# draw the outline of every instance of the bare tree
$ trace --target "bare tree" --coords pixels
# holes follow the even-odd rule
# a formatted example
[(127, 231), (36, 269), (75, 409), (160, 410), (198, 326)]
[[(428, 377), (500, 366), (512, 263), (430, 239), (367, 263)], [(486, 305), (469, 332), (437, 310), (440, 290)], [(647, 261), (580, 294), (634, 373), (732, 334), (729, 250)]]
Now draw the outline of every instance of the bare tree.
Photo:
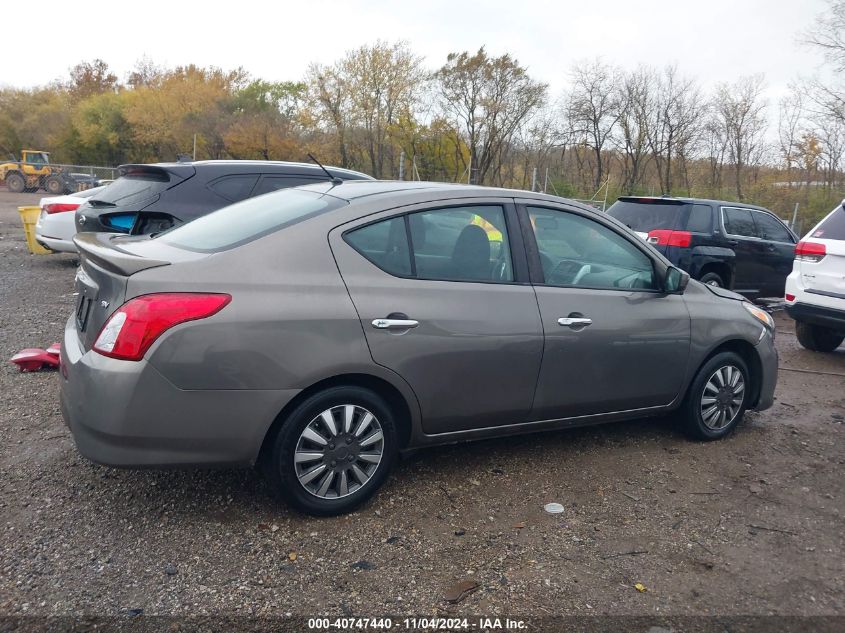
[(446, 64), (435, 73), (442, 111), (461, 131), (470, 152), (471, 169), (470, 180), (476, 183), (496, 182), (499, 176), (503, 153), (515, 135), (545, 101), (548, 86), (532, 79), (518, 61), (507, 54), (491, 59), (482, 47), (474, 56), (467, 52), (449, 54)]
[[(661, 193), (670, 194), (673, 188), (673, 170), (676, 159), (689, 157), (700, 136), (706, 103), (697, 84), (693, 79), (680, 76), (675, 66), (667, 66), (658, 77), (652, 92), (653, 102), (649, 109), (652, 118), (647, 127), (649, 143), (657, 169)], [(685, 160), (680, 160), (681, 165), (685, 166)]]
[(621, 114), (620, 102), (621, 98), (621, 79), (620, 70), (597, 60), (575, 64), (570, 72), (571, 87), (566, 104), (567, 117), (575, 133), (591, 151), (594, 159), (594, 185), (597, 190), (604, 183), (606, 167), (603, 153)]
[(742, 78), (732, 85), (721, 84), (717, 87), (714, 102), (715, 114), (726, 136), (730, 161), (733, 166), (737, 198), (743, 201), (742, 179), (744, 170), (756, 153), (760, 151), (767, 125), (765, 114), (766, 103), (763, 99), (764, 78), (762, 74)]
[(778, 132), (779, 150), (786, 172), (788, 187), (792, 187), (793, 177), (792, 179), (793, 170), (798, 161), (798, 153), (797, 146), (801, 129), (801, 125), (804, 113), (802, 93), (793, 85), (790, 94), (782, 98), (779, 105)]
[(622, 189), (624, 193), (632, 194), (644, 177), (645, 170), (651, 158), (649, 150), (649, 129), (651, 98), (651, 92), (655, 83), (654, 73), (643, 66), (636, 70), (625, 74), (621, 89), (619, 123), (617, 132), (614, 136), (614, 143), (621, 156), (623, 174)]
[(828, 11), (816, 17), (813, 27), (804, 34), (804, 41), (811, 46), (819, 48), (823, 53), (827, 62), (837, 71), (841, 72), (845, 71), (845, 0), (828, 0)]
[[(409, 118), (424, 77), (420, 57), (413, 54), (405, 42), (390, 43), (377, 42), (348, 52), (345, 57), (328, 68), (311, 66), (308, 81), (312, 103), (320, 119), (332, 126), (337, 135), (341, 163), (347, 167), (359, 161), (376, 178), (391, 177), (394, 162), (392, 135), (403, 118)], [(358, 160), (354, 160), (350, 152), (350, 144), (356, 145)]]

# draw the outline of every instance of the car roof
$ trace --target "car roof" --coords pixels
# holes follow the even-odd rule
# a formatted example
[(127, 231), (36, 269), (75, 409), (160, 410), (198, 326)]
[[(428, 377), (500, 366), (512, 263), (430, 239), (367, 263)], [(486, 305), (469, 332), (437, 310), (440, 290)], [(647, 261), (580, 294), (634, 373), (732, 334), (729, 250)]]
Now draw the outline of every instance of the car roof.
[(770, 210), (758, 205), (751, 204), (743, 202), (687, 197), (651, 196), (620, 196), (617, 201), (641, 203), (658, 202), (666, 202), (689, 203), (704, 204), (742, 208), (748, 208), (771, 212)]
[[(145, 164), (131, 164), (121, 165), (119, 169), (135, 167), (155, 166), (176, 173), (183, 172), (192, 168), (198, 172), (209, 170), (234, 173), (250, 173), (257, 169), (298, 174), (325, 174), (319, 166), (311, 163), (288, 161), (241, 160), (199, 160), (201, 161), (164, 162)], [(345, 176), (350, 178), (371, 180), (372, 177), (364, 173), (348, 169), (327, 165), (326, 169), (333, 175), (341, 178)]]
[(522, 190), (491, 187), (468, 184), (416, 181), (357, 180), (334, 184), (324, 182), (302, 186), (298, 188), (327, 194), (350, 202), (375, 196), (389, 196), (393, 198), (416, 198), (420, 192), (425, 191), (433, 199), (493, 197), (525, 198), (558, 203), (563, 203), (596, 213), (596, 209), (572, 200), (546, 194)]

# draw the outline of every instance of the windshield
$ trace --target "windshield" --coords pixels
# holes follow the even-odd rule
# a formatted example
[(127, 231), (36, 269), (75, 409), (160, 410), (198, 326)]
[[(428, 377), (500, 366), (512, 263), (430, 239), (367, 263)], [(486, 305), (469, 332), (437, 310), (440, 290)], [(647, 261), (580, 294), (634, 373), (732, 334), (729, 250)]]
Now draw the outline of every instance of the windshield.
[(684, 205), (676, 202), (635, 202), (623, 200), (618, 200), (608, 209), (607, 213), (635, 231), (648, 232), (657, 229), (674, 229), (679, 214)]
[(215, 252), (234, 248), (313, 216), (347, 205), (347, 201), (326, 194), (296, 189), (286, 189), (239, 202), (223, 208), (162, 234), (156, 239), (176, 247), (202, 252)]

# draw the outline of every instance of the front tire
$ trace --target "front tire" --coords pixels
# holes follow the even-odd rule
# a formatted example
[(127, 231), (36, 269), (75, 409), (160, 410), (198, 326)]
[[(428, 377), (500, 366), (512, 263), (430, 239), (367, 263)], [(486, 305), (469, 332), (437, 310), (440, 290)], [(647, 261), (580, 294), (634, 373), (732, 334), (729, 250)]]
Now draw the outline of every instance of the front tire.
[(708, 272), (701, 277), (699, 281), (702, 283), (709, 285), (723, 288), (726, 287), (725, 282), (719, 274), (712, 272)]
[(800, 344), (805, 348), (812, 351), (823, 352), (831, 352), (837, 349), (845, 339), (845, 335), (831, 329), (798, 321), (796, 321), (795, 328), (797, 337)]
[(372, 497), (384, 482), (393, 466), (398, 452), (396, 425), (391, 409), (379, 395), (367, 389), (351, 386), (332, 387), (308, 398), (294, 409), (283, 423), (262, 466), (266, 478), (274, 492), (295, 508), (305, 513), (318, 516), (330, 516), (348, 513)]
[(715, 440), (725, 437), (735, 428), (744, 416), (751, 390), (750, 374), (744, 360), (735, 352), (721, 352), (710, 359), (700, 368), (690, 387), (680, 411), (684, 428), (691, 437), (701, 440)]

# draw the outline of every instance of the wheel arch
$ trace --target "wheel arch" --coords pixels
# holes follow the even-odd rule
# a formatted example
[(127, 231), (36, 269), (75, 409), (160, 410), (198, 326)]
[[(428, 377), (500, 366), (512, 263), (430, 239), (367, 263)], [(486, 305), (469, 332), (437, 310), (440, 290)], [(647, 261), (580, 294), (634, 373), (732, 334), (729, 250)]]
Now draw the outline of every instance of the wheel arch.
[(711, 261), (700, 266), (695, 277), (700, 280), (705, 275), (712, 272), (717, 274), (721, 277), (725, 284), (725, 288), (729, 289), (733, 287), (733, 271), (731, 266), (725, 262)]
[(276, 436), (293, 410), (302, 402), (313, 395), (329, 388), (341, 386), (353, 386), (369, 389), (385, 399), (394, 414), (399, 438), (399, 449), (405, 448), (409, 443), (413, 433), (413, 426), (415, 418), (412, 411), (412, 406), (406, 397), (394, 384), (383, 378), (371, 374), (361, 373), (345, 373), (320, 380), (312, 384), (301, 391), (284, 406), (268, 429), (262, 441), (257, 458), (259, 463), (267, 456)]
[(702, 359), (693, 375), (687, 388), (689, 390), (699, 370), (712, 358), (718, 354), (727, 351), (734, 352), (742, 358), (749, 370), (751, 383), (751, 396), (747, 405), (749, 409), (753, 408), (759, 400), (761, 391), (763, 374), (762, 363), (754, 345), (743, 339), (729, 339), (718, 344)]

